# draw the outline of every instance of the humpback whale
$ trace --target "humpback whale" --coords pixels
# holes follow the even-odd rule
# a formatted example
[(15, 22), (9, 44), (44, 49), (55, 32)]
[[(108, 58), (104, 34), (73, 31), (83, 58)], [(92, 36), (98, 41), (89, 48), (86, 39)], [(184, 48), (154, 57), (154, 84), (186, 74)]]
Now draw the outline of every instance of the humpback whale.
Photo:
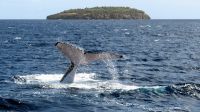
[(77, 70), (80, 65), (85, 65), (92, 61), (100, 60), (117, 59), (123, 58), (123, 56), (116, 53), (103, 52), (97, 53), (83, 51), (85, 50), (81, 48), (69, 43), (59, 42), (58, 41), (55, 45), (62, 53), (66, 58), (70, 60), (71, 64), (67, 71), (66, 71), (64, 75), (61, 79), (60, 82), (63, 83), (73, 83), (75, 75), (75, 74)]

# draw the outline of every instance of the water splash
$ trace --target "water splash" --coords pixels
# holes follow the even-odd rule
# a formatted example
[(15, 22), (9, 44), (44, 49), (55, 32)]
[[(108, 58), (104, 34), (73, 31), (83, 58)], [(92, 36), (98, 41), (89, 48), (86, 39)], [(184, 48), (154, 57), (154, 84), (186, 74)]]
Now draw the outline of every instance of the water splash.
[(16, 37), (13, 39), (17, 40), (21, 40), (23, 38), (21, 37)]
[(59, 42), (63, 41), (63, 37), (57, 37), (57, 42)]
[(105, 63), (108, 69), (108, 70), (112, 77), (112, 80), (118, 81), (118, 71), (116, 67), (115, 66), (114, 62), (111, 60), (109, 60), (109, 58), (106, 60), (104, 60)]
[(32, 85), (38, 85), (39, 87), (46, 88), (53, 88), (57, 89), (62, 88), (69, 88), (86, 89), (90, 89), (98, 91), (103, 91), (108, 90), (106, 91), (119, 90), (125, 90), (125, 91), (138, 89), (140, 87), (132, 85), (128, 85), (122, 84), (116, 81), (111, 80), (109, 81), (105, 81), (97, 80), (94, 78), (96, 74), (94, 73), (77, 73), (75, 77), (74, 83), (68, 84), (63, 84), (59, 82), (63, 74), (38, 74), (24, 75), (20, 75), (16, 76), (13, 78), (15, 83), (18, 84)]

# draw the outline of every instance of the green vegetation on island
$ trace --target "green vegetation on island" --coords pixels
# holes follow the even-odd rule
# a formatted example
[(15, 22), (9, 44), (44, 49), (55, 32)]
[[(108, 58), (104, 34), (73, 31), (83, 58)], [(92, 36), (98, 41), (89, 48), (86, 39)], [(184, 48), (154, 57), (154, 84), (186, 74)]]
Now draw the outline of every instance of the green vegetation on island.
[(132, 8), (126, 7), (94, 7), (94, 8), (76, 9), (65, 10), (65, 11), (55, 14), (47, 16), (47, 19), (150, 19), (150, 16), (145, 13), (144, 11)]

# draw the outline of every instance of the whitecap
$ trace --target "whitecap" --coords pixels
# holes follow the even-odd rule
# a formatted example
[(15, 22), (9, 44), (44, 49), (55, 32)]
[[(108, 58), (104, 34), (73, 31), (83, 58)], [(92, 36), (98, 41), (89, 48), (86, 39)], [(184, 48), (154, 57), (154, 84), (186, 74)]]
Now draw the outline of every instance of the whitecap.
[(141, 25), (138, 27), (143, 28), (150, 28), (152, 26), (150, 25)]
[(147, 25), (145, 26), (150, 28), (151, 26), (152, 25)]
[(6, 40), (5, 39), (4, 43), (8, 43), (10, 41)]
[(19, 37), (16, 37), (13, 39), (17, 40), (21, 40), (23, 38)]
[(126, 36), (127, 35), (131, 34), (129, 32), (125, 32)]
[(123, 28), (125, 29), (120, 29), (123, 31), (127, 31), (129, 29)]
[(13, 29), (15, 27), (9, 26), (8, 29)]
[(119, 32), (119, 29), (115, 29), (112, 31), (116, 32)]

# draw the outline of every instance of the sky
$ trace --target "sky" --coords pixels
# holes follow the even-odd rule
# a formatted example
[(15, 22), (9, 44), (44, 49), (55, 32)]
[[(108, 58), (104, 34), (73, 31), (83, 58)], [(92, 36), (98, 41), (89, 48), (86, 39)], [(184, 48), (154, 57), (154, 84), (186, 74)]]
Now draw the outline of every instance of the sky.
[(76, 8), (87, 8), (99, 6), (123, 6), (127, 7), (136, 8), (144, 11), (153, 19), (200, 19), (200, 0), (0, 0), (0, 19), (46, 19), (47, 16), (53, 14), (64, 11), (64, 10)]

